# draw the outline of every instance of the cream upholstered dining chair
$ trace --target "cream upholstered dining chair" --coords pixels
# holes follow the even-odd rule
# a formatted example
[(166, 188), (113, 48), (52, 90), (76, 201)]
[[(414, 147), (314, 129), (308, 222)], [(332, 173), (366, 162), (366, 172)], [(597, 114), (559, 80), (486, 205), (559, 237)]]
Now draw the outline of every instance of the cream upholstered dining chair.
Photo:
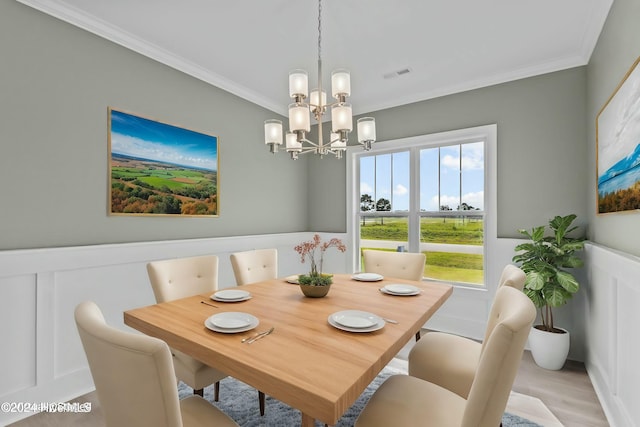
[[(408, 280), (421, 281), (423, 277), (426, 259), (425, 253), (396, 252), (373, 250), (363, 250), (364, 271), (370, 273), (376, 273), (386, 277), (398, 278)], [(417, 342), (421, 338), (421, 334), (419, 330), (415, 336)]]
[(397, 252), (373, 250), (363, 250), (364, 271), (370, 273), (376, 273), (388, 277), (419, 281), (423, 279), (426, 257), (424, 253)]
[[(199, 294), (212, 293), (218, 289), (218, 257), (214, 255), (201, 256), (154, 261), (147, 264), (147, 270), (151, 285), (157, 302), (160, 303)], [(204, 387), (214, 383), (214, 400), (219, 401), (219, 381), (228, 375), (195, 359), (177, 350), (171, 349), (177, 378), (192, 388), (195, 394), (202, 396)]]
[(508, 286), (513, 287), (521, 291), (523, 290), (526, 279), (526, 274), (518, 267), (512, 264), (507, 264), (504, 268), (501, 274), (498, 284), (498, 288), (504, 286)]
[[(147, 264), (147, 269), (152, 288), (157, 302), (160, 303), (199, 294), (212, 293), (218, 289), (218, 272), (219, 258), (214, 255), (201, 256), (155, 261)], [(205, 364), (180, 351), (173, 349), (171, 351), (174, 357), (174, 364), (177, 378), (194, 389), (194, 393), (203, 396), (203, 388), (214, 383), (214, 400), (219, 401), (220, 381), (228, 375)], [(260, 391), (259, 398), (260, 413), (264, 416), (265, 398)]]
[(234, 253), (230, 255), (230, 259), (237, 285), (242, 285), (277, 278), (278, 272), (278, 268), (277, 249), (261, 249)]
[[(454, 392), (464, 398), (467, 397), (477, 371), (481, 354), (485, 344), (461, 336), (440, 332), (433, 331), (425, 334), (422, 338), (411, 350), (409, 356), (409, 375), (437, 384)], [(519, 268), (509, 263), (503, 270), (499, 283), (499, 288), (506, 286), (522, 291), (526, 277), (525, 273)], [(487, 329), (485, 336), (485, 342), (490, 331)]]
[[(230, 255), (230, 259), (237, 285), (239, 286), (251, 283), (277, 278), (278, 272), (277, 249), (261, 249), (234, 253)], [(265, 409), (265, 396), (263, 392), (259, 391), (259, 407), (261, 415), (264, 415)]]
[(355, 427), (386, 427), (392, 425), (408, 427), (450, 426), (463, 427), (498, 427), (501, 421), (530, 329), (536, 317), (536, 309), (530, 299), (522, 292), (504, 285), (498, 290), (490, 313), (485, 341), (476, 372), (467, 398), (431, 382), (408, 375), (394, 375), (387, 379), (373, 395), (355, 423)]
[(78, 305), (75, 310), (75, 319), (78, 330), (88, 361), (100, 404), (108, 427), (134, 426), (139, 427), (189, 427), (210, 426), (223, 427), (238, 426), (231, 418), (199, 396), (192, 395), (182, 400), (178, 399), (174, 369), (170, 349), (164, 341), (149, 336), (122, 331), (107, 325), (101, 311), (95, 303), (87, 301)]

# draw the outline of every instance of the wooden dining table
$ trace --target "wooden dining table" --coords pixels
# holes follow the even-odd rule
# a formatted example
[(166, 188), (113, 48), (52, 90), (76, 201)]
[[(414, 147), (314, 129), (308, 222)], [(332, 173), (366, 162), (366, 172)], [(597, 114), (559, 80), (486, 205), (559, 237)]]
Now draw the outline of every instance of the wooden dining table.
[[(328, 296), (321, 298), (306, 298), (298, 286), (280, 278), (232, 288), (250, 292), (251, 298), (240, 302), (214, 302), (208, 294), (199, 295), (126, 311), (124, 317), (125, 324), (141, 332), (164, 340), (169, 346), (185, 353), (301, 411), (302, 415), (301, 426), (315, 426), (315, 420), (334, 425), (378, 374), (414, 336), (452, 293), (452, 285), (426, 281), (417, 282), (391, 278), (373, 282), (357, 281), (347, 274), (335, 274)], [(329, 316), (342, 310), (358, 310), (396, 321), (372, 332), (350, 332), (336, 328), (329, 323)], [(219, 333), (206, 328), (205, 319), (222, 312), (238, 312), (251, 314), (260, 320), (256, 329), (240, 333)], [(420, 288), (420, 294), (412, 296), (396, 296), (380, 292), (382, 287), (390, 284), (409, 284)], [(240, 342), (244, 338), (274, 327), (273, 333), (251, 344)]]

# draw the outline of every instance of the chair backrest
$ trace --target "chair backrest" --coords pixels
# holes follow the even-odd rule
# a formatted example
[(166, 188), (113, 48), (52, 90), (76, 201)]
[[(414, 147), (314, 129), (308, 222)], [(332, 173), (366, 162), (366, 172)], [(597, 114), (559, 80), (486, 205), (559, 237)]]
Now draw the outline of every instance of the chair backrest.
[(230, 258), (237, 285), (242, 285), (277, 278), (278, 270), (277, 249), (261, 249), (230, 254)]
[(409, 280), (419, 281), (423, 279), (426, 257), (424, 253), (396, 252), (372, 250), (364, 250), (363, 253), (365, 272), (381, 274), (386, 277), (392, 277)]
[(523, 290), (526, 279), (526, 275), (523, 270), (516, 266), (512, 264), (508, 264), (504, 268), (499, 281), (498, 288), (505, 286), (509, 286), (517, 289), (521, 291)]
[(95, 303), (88, 301), (78, 305), (75, 310), (75, 321), (87, 358), (101, 407), (108, 427), (132, 426), (143, 427), (175, 427), (182, 426), (182, 421), (172, 357), (167, 344), (161, 340), (149, 336), (122, 331), (107, 325), (101, 311)]
[(213, 292), (218, 289), (218, 257), (214, 255), (155, 261), (147, 264), (147, 269), (152, 288), (157, 302), (160, 303), (203, 293)]
[[(522, 291), (526, 280), (526, 275), (523, 270), (516, 266), (509, 263), (503, 270), (502, 274), (498, 284), (498, 290), (503, 287), (510, 287)], [(482, 343), (482, 347), (481, 352), (483, 351), (492, 328), (488, 326), (486, 330), (484, 339)], [(488, 320), (491, 322), (491, 319)]]
[(534, 305), (524, 293), (508, 286), (503, 286), (497, 291), (490, 314), (484, 343), (474, 379), (468, 396), (462, 423), (462, 427), (494, 427), (499, 425), (518, 369), (529, 333), (536, 316), (536, 310)]

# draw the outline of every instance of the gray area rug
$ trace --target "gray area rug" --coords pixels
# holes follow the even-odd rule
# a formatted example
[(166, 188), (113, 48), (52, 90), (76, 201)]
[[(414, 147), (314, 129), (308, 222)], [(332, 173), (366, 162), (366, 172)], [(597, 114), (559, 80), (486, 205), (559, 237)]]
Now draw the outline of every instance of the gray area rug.
[[(300, 412), (273, 398), (266, 395), (265, 414), (262, 418), (259, 413), (258, 392), (253, 388), (231, 377), (227, 377), (220, 382), (220, 402), (213, 402), (213, 386), (205, 388), (205, 398), (226, 413), (242, 427), (285, 427), (300, 426), (301, 416)], [(387, 366), (372, 382), (352, 406), (343, 416), (335, 426), (340, 427), (352, 427), (359, 414), (373, 393), (385, 379), (394, 374), (401, 374), (405, 373)], [(512, 414), (505, 413), (502, 421), (503, 427), (543, 427), (538, 424)], [(193, 393), (191, 388), (180, 382), (179, 386), (179, 397), (183, 398)], [(325, 425), (316, 421), (316, 426), (321, 427)]]

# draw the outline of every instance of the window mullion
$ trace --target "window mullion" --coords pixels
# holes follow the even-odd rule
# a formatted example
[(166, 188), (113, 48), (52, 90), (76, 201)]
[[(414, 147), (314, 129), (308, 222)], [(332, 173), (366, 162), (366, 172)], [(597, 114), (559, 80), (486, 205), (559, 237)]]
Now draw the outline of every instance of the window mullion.
[(420, 219), (419, 215), (420, 199), (420, 190), (419, 185), (420, 179), (419, 166), (419, 147), (412, 147), (410, 150), (410, 161), (409, 165), (410, 169), (410, 197), (409, 206), (408, 229), (408, 243), (410, 252), (420, 252)]

